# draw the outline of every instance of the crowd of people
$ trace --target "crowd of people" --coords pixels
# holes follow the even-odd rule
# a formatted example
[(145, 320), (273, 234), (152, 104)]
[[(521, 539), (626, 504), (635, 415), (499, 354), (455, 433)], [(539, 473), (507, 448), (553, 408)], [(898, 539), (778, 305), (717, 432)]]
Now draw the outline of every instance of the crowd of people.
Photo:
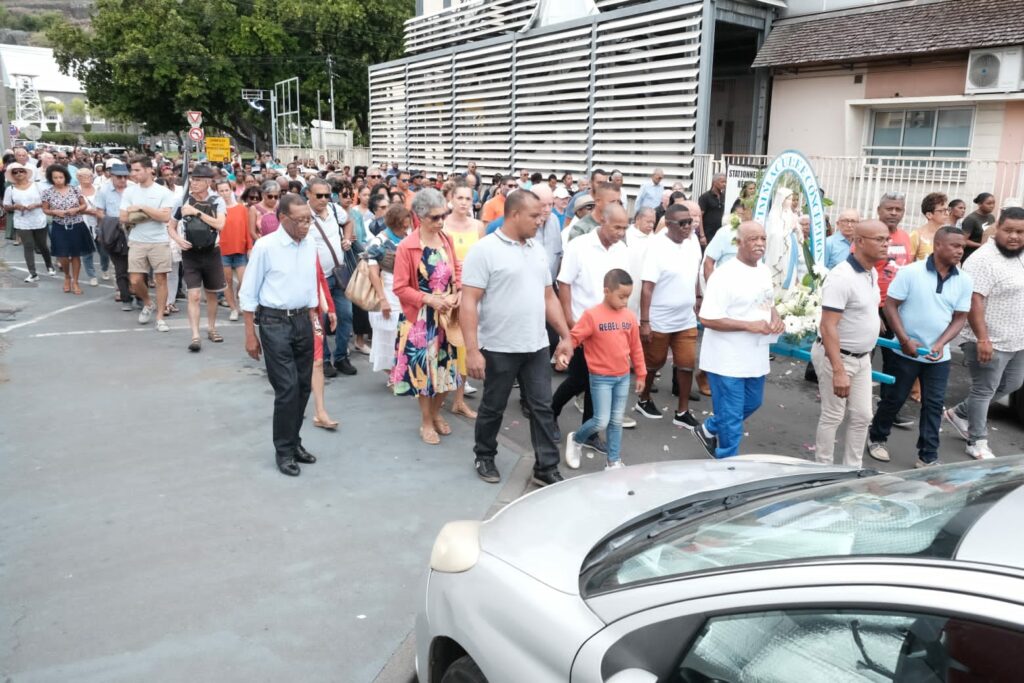
[[(475, 421), (475, 471), (484, 482), (498, 482), (497, 438), (513, 388), (530, 423), (535, 484), (561, 481), (560, 464), (577, 469), (586, 450), (603, 456), (611, 470), (626, 465), (621, 430), (668, 417), (656, 403), (656, 378), (670, 362), (674, 424), (688, 430), (712, 458), (738, 454), (746, 421), (763, 402), (772, 344), (786, 330), (776, 307), (778, 296), (812, 268), (803, 245), (811, 236), (799, 193), (780, 188), (765, 226), (751, 219), (756, 186), (747, 182), (730, 208), (725, 206), (725, 176), (714, 176), (710, 190), (694, 200), (656, 168), (630, 202), (620, 172), (595, 169), (587, 178), (520, 171), (481, 182), (475, 163), (452, 175), (411, 172), (392, 164), (351, 168), (320, 158), (280, 164), (264, 154), (250, 162), (180, 165), (158, 155), (88, 159), (76, 150), (60, 156), (17, 148), (4, 156), (6, 237), (23, 245), (28, 284), (39, 282), (36, 255), (72, 296), (82, 294), (81, 268), (92, 285), (113, 278), (120, 307), (165, 333), (183, 284), (192, 353), (201, 351), (200, 316), (206, 298), (206, 340), (219, 344), (218, 308), (227, 307), (229, 320), (244, 319), (246, 352), (264, 360), (275, 394), (273, 437), (278, 469), (291, 477), (317, 458), (303, 447), (300, 432), (310, 394), (315, 398), (314, 426), (335, 431), (324, 396), (324, 378), (357, 374), (349, 353), (365, 353), (373, 370), (394, 395), (417, 397), (422, 443), (437, 446), (452, 432), (444, 408)], [(918, 467), (936, 464), (942, 419), (967, 441), (968, 456), (991, 459), (986, 423), (989, 404), (1024, 385), (1024, 209), (981, 193), (969, 215), (964, 202), (935, 192), (923, 198), (920, 221), (909, 221), (905, 196), (886, 192), (869, 219), (850, 209), (839, 211), (827, 241), (820, 330), (809, 352), (822, 403), (814, 450), (819, 461), (832, 463), (840, 424), (847, 420), (843, 463), (860, 467), (863, 454), (887, 462), (890, 429), (914, 425), (904, 404), (920, 400)], [(972, 382), (965, 401), (945, 407), (953, 343), (960, 345)], [(891, 377), (873, 406), (872, 361), (879, 336), (896, 341), (879, 347), (882, 371)], [(563, 411), (571, 403), (579, 405), (582, 422), (562, 435)], [(714, 411), (702, 422), (689, 407), (709, 395)], [(479, 391), (469, 380), (483, 383), (477, 412), (465, 400)], [(552, 392), (553, 372), (565, 375)]]

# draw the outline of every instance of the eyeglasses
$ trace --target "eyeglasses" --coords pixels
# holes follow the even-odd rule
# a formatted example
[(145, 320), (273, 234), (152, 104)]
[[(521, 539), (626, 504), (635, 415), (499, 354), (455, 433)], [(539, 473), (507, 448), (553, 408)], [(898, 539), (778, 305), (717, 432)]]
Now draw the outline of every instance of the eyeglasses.
[(264, 195), (265, 198), (269, 198), (276, 199), (280, 197), (280, 194), (268, 194)]
[(331, 194), (329, 193), (314, 193), (313, 196), (318, 199), (329, 199), (331, 198)]
[(878, 237), (862, 237), (859, 239), (876, 242), (878, 244), (885, 244), (891, 242), (891, 236), (880, 236)]
[(382, 176), (379, 174), (372, 174), (368, 176), (368, 178), (373, 179), (380, 179)]
[(423, 217), (423, 220), (437, 221), (441, 221), (446, 217), (446, 213), (439, 214), (429, 214)]
[(340, 197), (345, 198), (351, 198), (352, 196), (351, 192), (342, 192), (341, 194), (340, 192)]
[(294, 218), (288, 215), (283, 215), (282, 217), (287, 219), (293, 223), (300, 225), (307, 225), (313, 222), (311, 216), (300, 218)]

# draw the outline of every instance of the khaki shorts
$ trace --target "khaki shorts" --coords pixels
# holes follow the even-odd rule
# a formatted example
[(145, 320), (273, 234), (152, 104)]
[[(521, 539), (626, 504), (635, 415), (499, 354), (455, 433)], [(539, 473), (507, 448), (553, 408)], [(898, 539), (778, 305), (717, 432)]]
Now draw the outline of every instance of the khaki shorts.
[(167, 273), (171, 271), (172, 267), (171, 252), (169, 243), (146, 243), (129, 241), (128, 273), (148, 273), (151, 268), (154, 273)]
[(697, 344), (698, 332), (697, 327), (685, 330), (671, 333), (652, 332), (651, 342), (643, 344), (645, 363), (649, 372), (658, 370), (663, 367), (667, 359), (668, 350), (672, 348), (673, 366), (678, 369), (691, 370), (695, 369), (697, 357)]

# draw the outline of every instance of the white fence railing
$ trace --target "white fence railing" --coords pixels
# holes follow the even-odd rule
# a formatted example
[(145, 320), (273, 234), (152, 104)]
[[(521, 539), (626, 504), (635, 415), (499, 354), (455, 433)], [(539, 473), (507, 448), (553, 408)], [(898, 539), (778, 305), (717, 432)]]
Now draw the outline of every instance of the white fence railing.
[(331, 160), (337, 160), (343, 165), (368, 167), (370, 163), (370, 150), (366, 147), (338, 147), (314, 148), (287, 146), (278, 146), (278, 157), (284, 161), (290, 161), (295, 157), (304, 160), (308, 158), (317, 159), (322, 155)]
[[(1024, 197), (1024, 162), (957, 158), (893, 157), (832, 157), (808, 156), (821, 187), (832, 204), (828, 211), (833, 221), (841, 210), (849, 208), (857, 209), (865, 216), (874, 215), (880, 197), (889, 191), (905, 194), (907, 210), (905, 224), (912, 227), (924, 221), (919, 208), (922, 200), (930, 192), (946, 193), (950, 200), (961, 199), (966, 202), (968, 211), (974, 211), (971, 199), (983, 192), (993, 193), (999, 207), (1007, 199)], [(772, 157), (756, 155), (726, 155), (722, 158), (700, 164), (701, 178), (697, 177), (698, 165), (695, 160), (694, 189), (709, 187), (711, 176), (729, 166), (767, 167)]]

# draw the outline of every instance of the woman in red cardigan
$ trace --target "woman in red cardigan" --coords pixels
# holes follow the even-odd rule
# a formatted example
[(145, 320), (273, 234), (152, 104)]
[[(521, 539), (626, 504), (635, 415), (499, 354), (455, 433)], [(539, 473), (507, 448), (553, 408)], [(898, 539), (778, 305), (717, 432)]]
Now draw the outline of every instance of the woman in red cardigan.
[(413, 232), (398, 245), (395, 258), (393, 291), (403, 307), (398, 323), (398, 336), (396, 344), (396, 362), (390, 376), (395, 395), (417, 396), (421, 412), (420, 436), (425, 443), (435, 445), (440, 443), (440, 435), (450, 435), (451, 427), (440, 414), (447, 393), (456, 389), (462, 381), (458, 372), (456, 347), (448, 341), (440, 316), (458, 308), (461, 298), (461, 267), (456, 258), (452, 241), (442, 230), (447, 207), (444, 197), (431, 187), (416, 192), (411, 209), (420, 218), (420, 228)]

